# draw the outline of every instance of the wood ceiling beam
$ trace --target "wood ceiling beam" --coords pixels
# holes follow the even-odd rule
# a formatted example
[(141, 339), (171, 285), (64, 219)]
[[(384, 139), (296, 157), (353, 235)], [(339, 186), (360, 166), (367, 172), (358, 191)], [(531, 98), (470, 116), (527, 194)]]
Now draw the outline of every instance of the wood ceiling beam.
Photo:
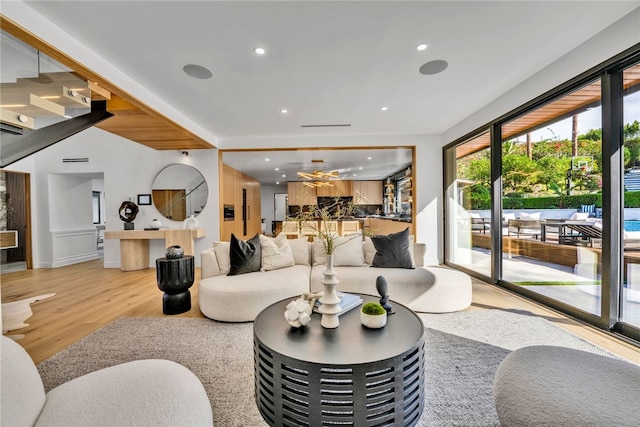
[[(96, 84), (113, 94), (117, 95), (130, 104), (154, 119), (158, 132), (170, 131), (169, 136), (177, 134), (181, 137), (173, 142), (168, 139), (156, 147), (147, 143), (141, 143), (159, 150), (166, 149), (205, 149), (216, 148), (212, 144), (148, 106), (137, 98), (113, 84), (102, 76), (81, 64), (44, 40), (24, 28), (0, 13), (0, 28), (10, 34), (71, 69), (91, 84)], [(108, 131), (122, 136), (119, 129), (112, 126)], [(97, 126), (106, 130), (103, 126), (116, 118), (112, 118)], [(125, 136), (129, 139), (139, 142), (137, 138)], [(184, 140), (189, 140), (190, 144), (184, 145)], [(103, 98), (108, 99), (104, 94), (100, 94)]]

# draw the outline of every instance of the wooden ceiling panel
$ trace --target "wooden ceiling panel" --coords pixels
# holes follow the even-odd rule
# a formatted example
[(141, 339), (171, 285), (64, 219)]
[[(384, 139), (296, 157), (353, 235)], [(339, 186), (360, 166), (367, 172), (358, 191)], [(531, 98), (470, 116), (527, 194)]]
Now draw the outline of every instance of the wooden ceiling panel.
[(172, 122), (146, 113), (128, 101), (116, 95), (112, 95), (111, 99), (107, 101), (107, 110), (115, 115), (114, 116), (98, 124), (98, 128), (137, 142), (157, 150), (209, 149), (213, 146), (180, 127), (172, 126)]
[(100, 93), (92, 94), (92, 99), (108, 99), (107, 110), (115, 115), (101, 123), (96, 127), (158, 150), (211, 149), (215, 146), (151, 108), (136, 98), (110, 82), (42, 39), (0, 14), (0, 26), (3, 30), (73, 70), (73, 74), (91, 85), (98, 85)]

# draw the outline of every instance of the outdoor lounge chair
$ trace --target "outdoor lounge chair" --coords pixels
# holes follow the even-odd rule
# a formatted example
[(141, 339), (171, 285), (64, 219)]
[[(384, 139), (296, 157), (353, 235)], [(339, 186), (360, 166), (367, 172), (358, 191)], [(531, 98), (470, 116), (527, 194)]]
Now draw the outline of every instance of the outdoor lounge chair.
[[(591, 247), (598, 248), (602, 248), (602, 225), (598, 222), (578, 222), (572, 223), (568, 222), (564, 225), (579, 234), (576, 238), (581, 240), (588, 243)], [(640, 250), (640, 238), (624, 237), (623, 239), (624, 243), (624, 249), (635, 249)], [(577, 244), (580, 240), (576, 240)]]
[(537, 240), (541, 233), (541, 221), (536, 219), (508, 219), (508, 231), (507, 233), (509, 237), (514, 233), (518, 239), (522, 235), (528, 236), (532, 236)]
[(470, 213), (471, 225), (471, 230), (481, 232), (484, 234), (488, 230), (490, 229), (490, 218), (483, 218), (476, 214)]

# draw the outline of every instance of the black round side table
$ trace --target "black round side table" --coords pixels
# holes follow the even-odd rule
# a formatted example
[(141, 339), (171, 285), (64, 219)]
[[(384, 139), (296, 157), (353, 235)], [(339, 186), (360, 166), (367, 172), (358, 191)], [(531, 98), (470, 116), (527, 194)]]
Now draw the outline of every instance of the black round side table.
[(194, 256), (186, 255), (181, 258), (176, 259), (160, 258), (156, 259), (156, 271), (158, 288), (164, 292), (163, 299), (163, 313), (169, 315), (184, 313), (191, 309), (191, 297), (189, 289), (193, 284), (194, 280)]

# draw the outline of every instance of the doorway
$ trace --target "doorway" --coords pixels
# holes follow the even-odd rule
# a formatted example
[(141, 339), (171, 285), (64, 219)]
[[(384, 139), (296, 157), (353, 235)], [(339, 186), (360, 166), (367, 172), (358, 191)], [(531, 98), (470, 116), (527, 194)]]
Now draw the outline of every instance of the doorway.
[(271, 233), (274, 237), (281, 229), (281, 224), (286, 218), (288, 214), (287, 209), (287, 193), (274, 193), (274, 203), (273, 220), (271, 224)]
[(23, 270), (32, 268), (31, 237), (31, 231), (30, 220), (31, 216), (30, 203), (30, 175), (25, 173), (0, 171), (0, 233), (2, 233), (2, 249), (0, 249), (0, 272), (4, 273)]

